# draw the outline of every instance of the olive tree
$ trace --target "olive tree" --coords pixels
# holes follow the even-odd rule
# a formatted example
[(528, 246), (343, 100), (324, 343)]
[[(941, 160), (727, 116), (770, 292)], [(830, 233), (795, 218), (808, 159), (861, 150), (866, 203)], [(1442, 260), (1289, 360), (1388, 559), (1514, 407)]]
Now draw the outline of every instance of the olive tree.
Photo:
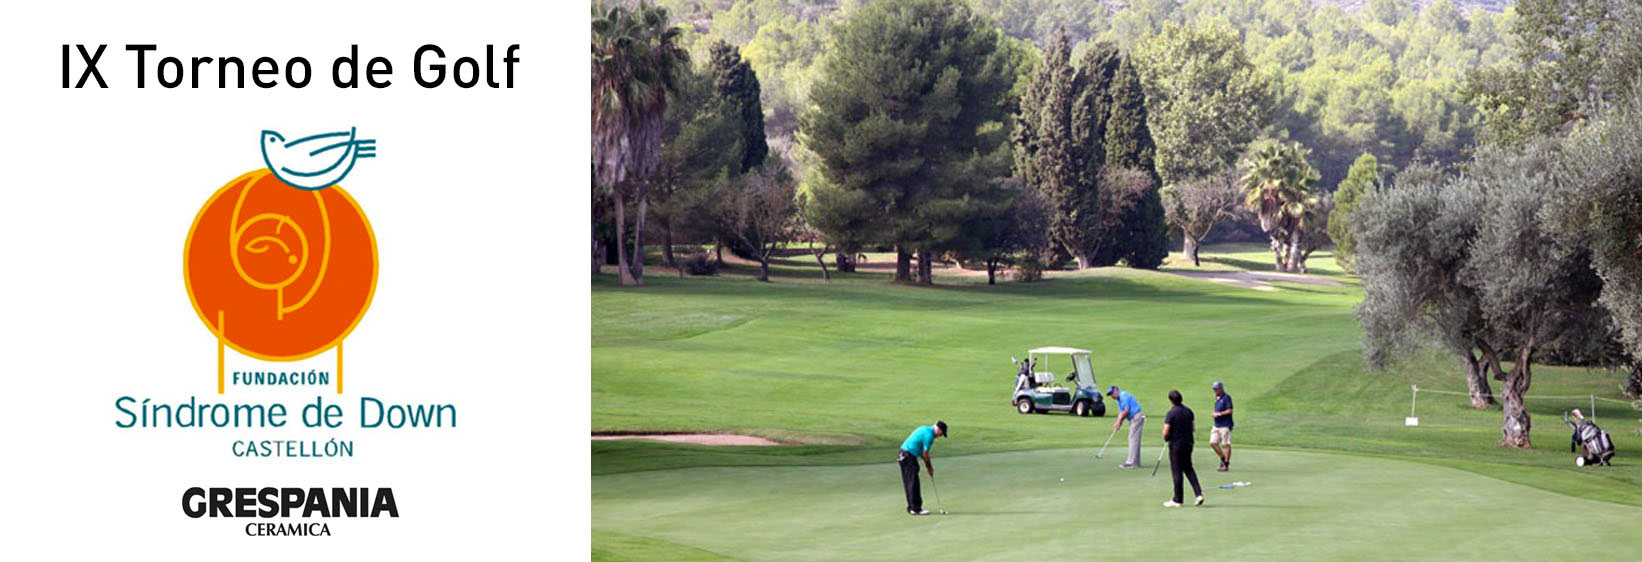
[(1540, 140), (1521, 148), (1484, 147), (1463, 177), (1445, 181), (1414, 168), (1400, 175), (1392, 188), (1381, 191), (1358, 207), (1352, 232), (1357, 239), (1365, 299), (1358, 309), (1370, 364), (1383, 364), (1396, 350), (1431, 334), (1465, 361), (1474, 406), (1486, 406), (1486, 372), (1503, 385), (1498, 397), (1503, 408), (1502, 445), (1520, 448), (1530, 447), (1531, 417), (1524, 406), (1536, 357), (1554, 356), (1565, 362), (1600, 364), (1611, 362), (1612, 328), (1607, 312), (1596, 304), (1603, 283), (1592, 269), (1590, 249), (1558, 242), (1547, 229), (1541, 216), (1551, 195), (1551, 169), (1557, 152), (1553, 140)]
[[(1489, 358), (1496, 379), (1502, 382), (1501, 400), (1504, 411), (1501, 445), (1523, 448), (1530, 447), (1531, 418), (1522, 401), (1532, 382), (1532, 365), (1537, 353), (1548, 352), (1583, 360), (1595, 360), (1612, 336), (1608, 314), (1596, 302), (1603, 284), (1592, 269), (1590, 249), (1557, 243), (1539, 217), (1551, 195), (1549, 170), (1556, 151), (1550, 141), (1541, 141), (1520, 149), (1485, 148), (1479, 152), (1470, 174), (1458, 181), (1458, 189), (1476, 189), (1485, 196), (1471, 255), (1461, 273), (1462, 282), (1476, 288), (1487, 331), (1497, 350), (1506, 351)], [(1500, 364), (1507, 354), (1512, 363), (1509, 371)]]
[[(1625, 390), (1632, 396), (1642, 395), (1642, 235), (1642, 169), (1642, 94), (1627, 100), (1570, 135), (1557, 166), (1555, 194), (1551, 199), (1546, 214), (1552, 230), (1565, 244), (1584, 246), (1591, 249), (1592, 264), (1604, 282), (1599, 303), (1609, 311), (1619, 331), (1619, 336), (1632, 364), (1632, 373)], [(1630, 89), (1642, 92), (1641, 84)]]
[(1454, 189), (1447, 178), (1428, 166), (1414, 166), (1397, 175), (1390, 188), (1377, 191), (1375, 197), (1363, 200), (1353, 215), (1351, 230), (1359, 248), (1356, 269), (1360, 273), (1365, 294), (1355, 313), (1363, 328), (1366, 360), (1378, 369), (1423, 341), (1436, 341), (1459, 358), (1465, 373), (1472, 406), (1481, 409), (1497, 404), (1488, 380), (1489, 359), (1498, 353), (1486, 338), (1481, 305), (1475, 290), (1461, 280), (1460, 271), (1468, 260), (1477, 229), (1478, 215), (1468, 210), (1480, 207), (1482, 195), (1476, 191)]

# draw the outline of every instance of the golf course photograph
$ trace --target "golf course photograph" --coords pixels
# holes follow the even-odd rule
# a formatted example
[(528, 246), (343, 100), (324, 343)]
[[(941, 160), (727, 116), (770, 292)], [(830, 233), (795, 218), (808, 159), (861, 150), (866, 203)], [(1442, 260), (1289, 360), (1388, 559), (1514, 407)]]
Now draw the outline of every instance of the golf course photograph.
[(1639, 560), (1642, 546), (1642, 2), (1602, 0), (602, 0), (591, 2), (591, 193), (584, 252), (590, 252), (590, 535), (592, 560)]

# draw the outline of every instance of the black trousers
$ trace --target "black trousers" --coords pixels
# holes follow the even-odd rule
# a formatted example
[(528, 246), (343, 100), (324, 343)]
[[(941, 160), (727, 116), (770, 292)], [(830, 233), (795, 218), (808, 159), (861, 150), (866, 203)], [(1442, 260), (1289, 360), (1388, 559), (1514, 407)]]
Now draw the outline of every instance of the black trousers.
[(1183, 487), (1182, 482), (1182, 476), (1189, 480), (1196, 496), (1202, 496), (1202, 491), (1191, 458), (1193, 446), (1192, 442), (1169, 443), (1169, 457), (1173, 482), (1173, 501), (1177, 503), (1183, 503), (1182, 498)]
[(907, 504), (907, 510), (915, 512), (922, 510), (922, 502), (920, 485), (918, 457), (904, 451), (900, 451), (898, 458)]

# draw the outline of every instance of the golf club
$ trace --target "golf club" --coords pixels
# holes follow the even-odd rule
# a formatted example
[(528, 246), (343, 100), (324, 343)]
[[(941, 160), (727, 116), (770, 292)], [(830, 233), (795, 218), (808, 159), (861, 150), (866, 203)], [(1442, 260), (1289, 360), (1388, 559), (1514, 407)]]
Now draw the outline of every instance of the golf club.
[(1159, 467), (1160, 467), (1163, 457), (1167, 450), (1166, 446), (1161, 450), (1157, 461), (1152, 472), (1152, 477), (1156, 475)]
[(931, 473), (930, 477), (932, 489), (935, 493), (937, 500), (937, 513), (945, 516), (948, 512), (944, 508), (944, 503), (941, 499), (939, 494), (935, 476)]
[(1109, 436), (1105, 443), (1097, 454), (1097, 459), (1102, 458), (1104, 452), (1111, 441), (1117, 432), (1117, 428), (1115, 428)]

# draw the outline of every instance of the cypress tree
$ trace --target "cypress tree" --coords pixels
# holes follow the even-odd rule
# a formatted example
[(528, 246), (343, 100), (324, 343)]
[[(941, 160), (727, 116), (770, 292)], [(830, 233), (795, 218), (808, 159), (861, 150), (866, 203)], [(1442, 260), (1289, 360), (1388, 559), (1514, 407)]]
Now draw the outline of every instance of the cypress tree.
[(1085, 53), (1079, 68), (1079, 90), (1073, 111), (1074, 135), (1082, 158), (1080, 182), (1087, 197), (1094, 202), (1090, 207), (1092, 214), (1084, 223), (1091, 255), (1090, 266), (1103, 267), (1115, 264), (1122, 256), (1118, 242), (1120, 237), (1122, 206), (1128, 203), (1114, 200), (1110, 187), (1102, 184), (1102, 172), (1107, 169), (1107, 153), (1105, 144), (1112, 104), (1112, 85), (1123, 57), (1113, 43), (1103, 41), (1097, 43)]
[(725, 110), (739, 120), (741, 127), (744, 153), (740, 165), (740, 174), (764, 163), (769, 151), (765, 133), (763, 112), (760, 100), (760, 85), (757, 77), (747, 61), (742, 58), (738, 49), (719, 39), (710, 48), (715, 103), (726, 104)]
[(1140, 200), (1126, 212), (1116, 243), (1117, 253), (1132, 268), (1154, 269), (1161, 265), (1168, 252), (1168, 233), (1160, 194), (1161, 182), (1155, 166), (1155, 147), (1148, 127), (1145, 100), (1137, 72), (1130, 57), (1124, 56), (1113, 78), (1111, 90), (1111, 109), (1104, 138), (1106, 166), (1117, 168), (1132, 168), (1144, 171), (1152, 179), (1152, 187), (1142, 194)]
[(1373, 155), (1365, 152), (1356, 159), (1349, 169), (1346, 179), (1341, 182), (1334, 193), (1334, 208), (1330, 211), (1327, 229), (1330, 238), (1336, 246), (1335, 257), (1338, 264), (1349, 271), (1354, 271), (1352, 263), (1356, 250), (1356, 240), (1351, 231), (1351, 214), (1358, 205), (1379, 188), (1382, 178), (1377, 158)]
[(1077, 86), (1077, 73), (1070, 63), (1070, 46), (1067, 38), (1062, 36), (1052, 43), (1041, 64), (1034, 72), (1028, 94), (1022, 101), (1014, 139), (1017, 166), (1030, 187), (1043, 196), (1049, 212), (1047, 224), (1050, 243), (1055, 249), (1078, 258), (1081, 265), (1087, 265), (1089, 257), (1083, 250), (1085, 242), (1078, 218), (1092, 214), (1093, 197), (1084, 197), (1080, 184), (1084, 171), (1078, 156), (1079, 151), (1072, 132), (1072, 107)]
[(1047, 200), (1049, 239), (1055, 250), (1076, 257), (1080, 268), (1113, 264), (1117, 259), (1111, 251), (1112, 232), (1101, 205), (1100, 180), (1106, 161), (1104, 141), (1111, 102), (1109, 91), (1121, 58), (1114, 45), (1102, 43), (1086, 53), (1079, 68), (1070, 65), (1070, 47), (1064, 35), (1051, 44), (1023, 99), (1013, 138), (1018, 176)]

